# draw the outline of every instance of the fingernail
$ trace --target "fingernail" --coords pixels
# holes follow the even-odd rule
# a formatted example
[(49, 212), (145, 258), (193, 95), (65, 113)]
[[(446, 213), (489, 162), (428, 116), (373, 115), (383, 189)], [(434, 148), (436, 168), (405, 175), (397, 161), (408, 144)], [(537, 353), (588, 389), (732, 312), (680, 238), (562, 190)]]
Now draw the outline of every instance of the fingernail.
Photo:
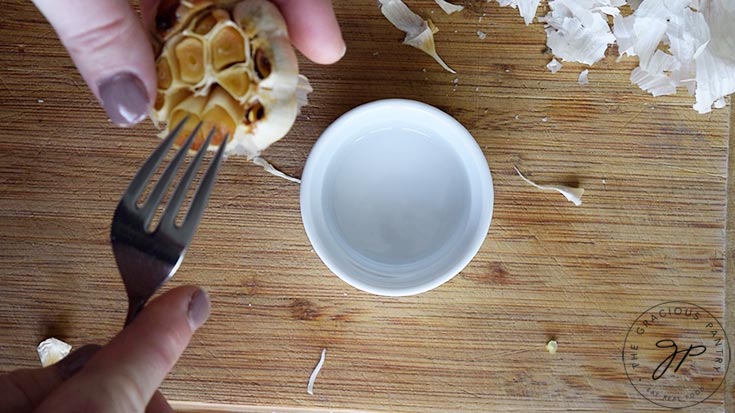
[(126, 127), (135, 125), (144, 119), (148, 113), (149, 100), (145, 86), (141, 80), (134, 74), (127, 72), (123, 72), (114, 75), (98, 83), (99, 94), (102, 101), (103, 106), (112, 122), (116, 125)]
[(101, 349), (101, 345), (89, 344), (91, 345), (86, 345), (76, 350), (60, 361), (55, 365), (59, 370), (64, 380), (69, 378), (81, 370), (88, 361)]
[(208, 295), (204, 290), (200, 288), (192, 295), (188, 309), (188, 316), (190, 327), (194, 330), (198, 329), (207, 320), (210, 313), (210, 301)]

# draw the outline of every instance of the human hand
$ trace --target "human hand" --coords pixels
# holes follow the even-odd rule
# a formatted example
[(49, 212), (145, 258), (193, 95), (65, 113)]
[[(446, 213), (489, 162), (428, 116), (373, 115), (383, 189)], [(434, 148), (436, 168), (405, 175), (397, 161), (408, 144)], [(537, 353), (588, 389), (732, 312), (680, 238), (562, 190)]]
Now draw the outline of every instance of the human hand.
[(58, 363), (45, 368), (18, 370), (0, 376), (0, 413), (11, 412), (62, 413), (95, 412), (116, 413), (164, 413), (173, 411), (165, 399), (157, 389), (185, 349), (194, 332), (208, 319), (210, 308), (209, 298), (204, 290), (190, 286), (176, 288), (151, 301), (135, 320), (105, 346), (88, 345), (80, 348)]
[[(120, 126), (132, 126), (143, 120), (148, 114), (156, 93), (156, 77), (154, 57), (145, 26), (152, 26), (159, 0), (140, 0), (144, 25), (140, 21), (127, 0), (32, 0), (53, 26), (87, 84), (103, 106), (112, 122)], [(280, 8), (288, 25), (292, 43), (307, 57), (316, 63), (329, 64), (338, 61), (344, 54), (346, 49), (330, 0), (271, 0)]]

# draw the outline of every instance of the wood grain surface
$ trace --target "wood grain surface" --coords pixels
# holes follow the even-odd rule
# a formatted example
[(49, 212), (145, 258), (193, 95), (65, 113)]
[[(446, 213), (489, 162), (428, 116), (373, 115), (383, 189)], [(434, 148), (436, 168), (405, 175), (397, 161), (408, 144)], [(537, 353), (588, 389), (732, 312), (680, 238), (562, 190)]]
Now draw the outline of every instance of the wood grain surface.
[[(383, 298), (356, 291), (331, 274), (311, 249), (300, 220), (298, 186), (269, 175), (241, 158), (226, 161), (208, 210), (181, 269), (165, 288), (188, 284), (204, 285), (213, 299), (212, 315), (161, 388), (180, 411), (301, 412), (324, 411), (461, 412), (578, 410), (583, 411), (654, 411), (663, 409), (640, 396), (626, 377), (620, 355), (628, 328), (645, 309), (672, 299), (696, 303), (722, 321), (733, 307), (726, 308), (727, 251), (728, 163), (731, 106), (701, 116), (691, 109), (693, 98), (684, 94), (654, 99), (629, 83), (635, 60), (610, 57), (590, 69), (589, 86), (576, 83), (582, 66), (567, 62), (558, 74), (548, 73), (543, 26), (525, 26), (515, 10), (499, 8), (495, 2), (465, 1), (468, 9), (448, 17), (431, 0), (409, 2), (413, 8), (437, 23), (437, 50), (459, 74), (448, 74), (420, 51), (401, 45), (402, 35), (383, 18), (373, 0), (334, 2), (349, 49), (343, 61), (327, 68), (301, 60), (302, 72), (311, 79), (315, 92), (290, 134), (267, 151), (267, 159), (289, 174), (299, 175), (312, 145), (327, 125), (350, 108), (378, 99), (397, 97), (420, 100), (446, 110), (466, 126), (481, 145), (493, 173), (496, 199), (492, 227), (478, 256), (460, 275), (436, 290), (415, 297)], [(0, 227), (0, 364), (4, 370), (38, 365), (35, 344), (52, 335), (77, 346), (108, 341), (122, 326), (127, 304), (108, 241), (111, 214), (129, 179), (157, 143), (151, 123), (125, 130), (110, 125), (52, 31), (28, 0), (0, 0)], [(583, 206), (575, 207), (557, 194), (536, 191), (518, 179), (513, 164), (537, 181), (579, 184), (586, 189)], [(726, 395), (732, 404), (733, 380), (689, 411), (724, 412)], [(323, 348), (328, 352), (312, 396), (306, 393), (306, 384)], [(550, 337), (559, 341), (559, 352), (552, 355), (543, 349)]]

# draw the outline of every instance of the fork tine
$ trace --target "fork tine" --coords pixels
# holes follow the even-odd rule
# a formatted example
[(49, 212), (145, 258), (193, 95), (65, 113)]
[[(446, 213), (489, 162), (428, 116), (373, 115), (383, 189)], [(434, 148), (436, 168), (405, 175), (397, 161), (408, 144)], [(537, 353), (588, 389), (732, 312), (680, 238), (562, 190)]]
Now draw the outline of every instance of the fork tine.
[(190, 117), (187, 116), (173, 129), (165, 139), (147, 160), (135, 176), (124, 193), (121, 202), (125, 203), (132, 211), (138, 199), (142, 194), (148, 181), (150, 180), (183, 127)]
[(230, 135), (226, 135), (220, 146), (214, 158), (211, 162), (194, 195), (191, 206), (185, 217), (179, 230), (182, 237), (188, 241), (192, 238), (202, 216), (217, 177), (220, 165), (224, 155), (224, 150)]
[[(215, 128), (211, 129), (204, 143), (186, 170), (174, 193), (165, 208), (160, 221), (159, 227), (165, 231), (174, 231), (176, 217), (189, 189), (199, 167), (210, 144), (215, 132)], [(185, 241), (188, 243), (188, 239)]]
[(143, 206), (140, 210), (140, 215), (144, 221), (144, 229), (149, 226), (154, 216), (154, 214), (158, 206), (174, 178), (177, 171), (184, 160), (188, 151), (192, 144), (203, 123), (200, 121), (190, 135), (186, 141), (181, 147), (175, 157), (167, 167), (151, 192), (151, 193)]

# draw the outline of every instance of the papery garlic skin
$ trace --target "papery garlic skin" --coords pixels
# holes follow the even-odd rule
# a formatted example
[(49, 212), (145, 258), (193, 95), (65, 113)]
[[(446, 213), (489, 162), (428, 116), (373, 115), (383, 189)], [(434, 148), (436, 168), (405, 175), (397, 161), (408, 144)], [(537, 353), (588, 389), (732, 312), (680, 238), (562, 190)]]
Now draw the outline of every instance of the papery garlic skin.
[(579, 74), (578, 79), (578, 83), (581, 85), (585, 85), (589, 84), (589, 80), (588, 78), (589, 74), (589, 70), (587, 69), (585, 69)]
[[(548, 0), (550, 12), (538, 20), (546, 25), (547, 45), (555, 56), (562, 60), (591, 65), (605, 58), (609, 45), (617, 43), (619, 60), (626, 56), (637, 56), (641, 64), (631, 72), (630, 81), (655, 97), (674, 94), (682, 87), (697, 99), (693, 108), (702, 114), (726, 105), (725, 97), (735, 92), (735, 36), (732, 26), (735, 21), (735, 0), (603, 0)], [(533, 21), (538, 0), (497, 0), (500, 5), (518, 8), (527, 25)], [(624, 17), (619, 9), (626, 4), (635, 12)], [(609, 22), (611, 16), (613, 23), (611, 28)]]
[(62, 360), (70, 353), (72, 346), (62, 341), (55, 338), (48, 338), (37, 345), (37, 351), (42, 367), (46, 367), (54, 364)]
[(549, 62), (546, 66), (551, 73), (557, 73), (563, 66), (560, 62), (555, 59), (557, 58), (552, 58), (551, 62)]
[(603, 58), (609, 45), (615, 42), (615, 38), (607, 22), (607, 15), (618, 15), (620, 10), (615, 7), (621, 1), (601, 0), (549, 0), (550, 11), (543, 19), (546, 25), (547, 45), (552, 51), (555, 56), (565, 61), (573, 61), (591, 65)]
[(437, 53), (433, 36), (438, 30), (431, 21), (424, 20), (418, 15), (410, 10), (406, 4), (401, 0), (379, 0), (380, 9), (384, 16), (398, 29), (406, 33), (403, 43), (419, 49), (435, 59), (446, 71), (454, 74), (456, 71), (449, 67)]
[(562, 185), (539, 185), (522, 174), (518, 168), (514, 166), (516, 173), (520, 176), (523, 181), (536, 188), (543, 191), (553, 191), (562, 194), (565, 198), (576, 206), (582, 206), (582, 197), (584, 193), (584, 188), (575, 188)]
[(434, 0), (445, 13), (450, 14), (464, 10), (464, 6), (460, 5), (453, 4), (445, 0)]
[(324, 364), (325, 360), (326, 353), (326, 349), (323, 349), (321, 353), (320, 358), (317, 364), (311, 374), (307, 386), (307, 393), (313, 396), (314, 392), (314, 387), (316, 379)]
[(517, 8), (521, 16), (524, 20), (526, 25), (528, 25), (532, 23), (535, 16), (538, 8), (540, 4), (541, 0), (497, 0), (498, 4), (502, 7), (508, 7)]

